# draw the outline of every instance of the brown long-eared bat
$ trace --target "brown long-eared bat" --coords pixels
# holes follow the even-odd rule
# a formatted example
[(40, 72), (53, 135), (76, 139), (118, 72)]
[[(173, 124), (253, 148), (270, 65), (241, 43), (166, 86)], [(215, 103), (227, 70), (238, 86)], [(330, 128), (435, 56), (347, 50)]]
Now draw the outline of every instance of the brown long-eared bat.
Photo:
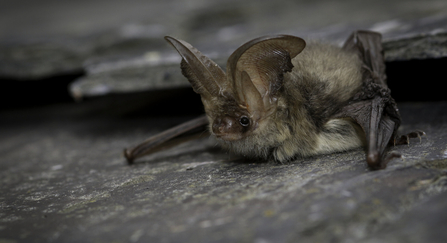
[(344, 151), (364, 146), (366, 150), (366, 160), (370, 168), (375, 169), (385, 168), (389, 160), (401, 156), (395, 152), (387, 155), (386, 150), (391, 144), (409, 144), (409, 138), (420, 137), (426, 133), (419, 131), (396, 137), (396, 132), (401, 122), (401, 118), (386, 82), (385, 67), (380, 34), (368, 31), (355, 31), (341, 47), (315, 42), (307, 44), (302, 38), (288, 35), (265, 36), (249, 41), (237, 49), (228, 59), (226, 72), (188, 43), (168, 36), (164, 38), (178, 51), (182, 58), (181, 65), (182, 73), (190, 82), (195, 92), (201, 95), (206, 115), (166, 131), (125, 152), (125, 156), (129, 163), (147, 153), (160, 144), (198, 126), (209, 124), (209, 130), (217, 139), (222, 146), (232, 152), (249, 157), (274, 160), (282, 162), (298, 157)]

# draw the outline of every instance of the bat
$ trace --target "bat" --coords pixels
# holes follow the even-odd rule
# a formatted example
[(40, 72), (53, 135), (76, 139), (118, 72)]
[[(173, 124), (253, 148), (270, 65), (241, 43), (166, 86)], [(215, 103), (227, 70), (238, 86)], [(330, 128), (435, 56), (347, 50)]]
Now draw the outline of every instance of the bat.
[(384, 169), (390, 160), (401, 156), (397, 152), (387, 153), (388, 148), (393, 145), (408, 144), (410, 139), (426, 135), (420, 130), (398, 137), (396, 132), (401, 122), (399, 111), (387, 85), (380, 33), (368, 31), (354, 31), (342, 47), (316, 42), (307, 43), (301, 38), (289, 35), (277, 35), (260, 37), (245, 43), (232, 53), (227, 62), (226, 73), (218, 65), (187, 42), (168, 36), (164, 37), (178, 52), (182, 58), (181, 65), (182, 74), (187, 78), (195, 92), (200, 94), (206, 115), (180, 125), (153, 137), (131, 149), (125, 149), (124, 154), (130, 164), (137, 158), (149, 153), (162, 144), (194, 128), (206, 126), (222, 147), (234, 153), (249, 157), (282, 162), (301, 157), (345, 151), (364, 146), (366, 153), (366, 161), (370, 169)]

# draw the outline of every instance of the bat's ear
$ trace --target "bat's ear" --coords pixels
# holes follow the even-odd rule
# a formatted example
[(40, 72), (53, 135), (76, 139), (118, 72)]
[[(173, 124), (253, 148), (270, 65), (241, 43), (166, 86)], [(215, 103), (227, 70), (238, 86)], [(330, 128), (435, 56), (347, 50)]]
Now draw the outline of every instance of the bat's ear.
[[(291, 60), (296, 56), (305, 48), (306, 44), (304, 40), (298, 37), (286, 35), (271, 36), (261, 37), (248, 42), (237, 49), (229, 58), (227, 64), (227, 77), (230, 83), (232, 83), (236, 96), (243, 105), (256, 110), (268, 110), (272, 99), (274, 99), (277, 93), (282, 86), (284, 73), (292, 70), (293, 66)], [(247, 95), (246, 92), (257, 92), (258, 94)], [(255, 97), (261, 97), (262, 101), (255, 101)], [(260, 103), (265, 105), (259, 108)], [(248, 80), (252, 83), (248, 84)]]
[(169, 36), (164, 37), (178, 52), (182, 58), (181, 66), (183, 75), (189, 80), (195, 92), (200, 94), (205, 100), (209, 100), (213, 97), (217, 97), (219, 93), (223, 91), (226, 80), (225, 72), (214, 62), (188, 43), (182, 40), (179, 40)]

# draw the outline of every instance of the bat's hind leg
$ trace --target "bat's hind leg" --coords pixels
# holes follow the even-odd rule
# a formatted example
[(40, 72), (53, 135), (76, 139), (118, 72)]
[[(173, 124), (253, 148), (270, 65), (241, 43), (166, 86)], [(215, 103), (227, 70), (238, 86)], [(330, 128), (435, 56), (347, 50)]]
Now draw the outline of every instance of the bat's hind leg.
[(419, 138), (420, 142), (422, 141), (422, 136), (425, 136), (426, 134), (425, 132), (418, 130), (417, 130), (404, 135), (398, 136), (397, 135), (394, 139), (394, 145), (401, 145), (405, 144), (409, 145), (410, 143), (410, 139), (413, 138)]

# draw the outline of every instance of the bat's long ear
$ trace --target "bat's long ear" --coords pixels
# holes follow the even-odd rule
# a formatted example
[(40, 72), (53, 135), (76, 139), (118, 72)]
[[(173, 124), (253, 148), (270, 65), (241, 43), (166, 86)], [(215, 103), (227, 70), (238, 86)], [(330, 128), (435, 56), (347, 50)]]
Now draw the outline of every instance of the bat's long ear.
[(232, 84), (236, 97), (242, 106), (246, 106), (250, 113), (260, 112), (269, 110), (273, 104), (277, 94), (283, 83), (283, 76), (285, 72), (290, 72), (293, 67), (291, 60), (296, 56), (304, 49), (306, 44), (304, 40), (298, 37), (286, 35), (271, 36), (261, 37), (248, 42), (237, 49), (229, 58), (227, 64), (227, 75), (228, 81)]
[(180, 40), (167, 36), (165, 38), (178, 52), (182, 58), (181, 67), (183, 75), (189, 80), (195, 92), (200, 94), (207, 102), (213, 97), (217, 96), (223, 91), (226, 80), (225, 72), (214, 62), (188, 43), (182, 40)]

